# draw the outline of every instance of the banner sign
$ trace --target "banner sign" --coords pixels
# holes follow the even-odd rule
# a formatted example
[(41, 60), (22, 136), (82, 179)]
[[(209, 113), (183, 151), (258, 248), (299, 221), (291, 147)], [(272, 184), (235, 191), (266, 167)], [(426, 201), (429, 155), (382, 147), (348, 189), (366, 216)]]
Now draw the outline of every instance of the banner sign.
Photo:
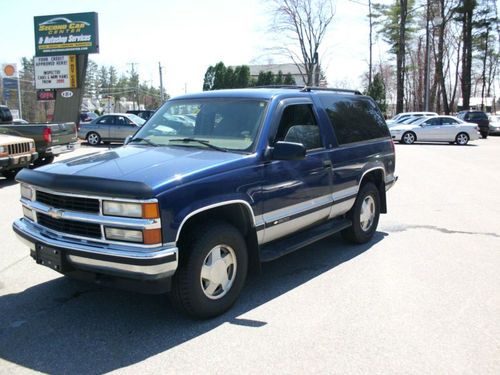
[(40, 101), (46, 101), (55, 100), (56, 98), (56, 90), (37, 90), (37, 100)]
[(86, 54), (99, 52), (98, 29), (98, 17), (96, 12), (90, 12), (86, 13), (77, 13), (34, 17), (35, 41), (35, 56), (43, 56), (67, 54)]
[(34, 59), (35, 87), (39, 89), (76, 88), (77, 84), (76, 55), (70, 55), (68, 56), (58, 56), (36, 57)]

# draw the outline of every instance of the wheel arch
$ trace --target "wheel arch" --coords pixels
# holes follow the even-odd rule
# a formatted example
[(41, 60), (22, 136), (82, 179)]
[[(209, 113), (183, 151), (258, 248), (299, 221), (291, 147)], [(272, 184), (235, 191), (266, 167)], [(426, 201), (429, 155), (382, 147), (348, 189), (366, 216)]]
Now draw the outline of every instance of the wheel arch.
[(212, 205), (202, 207), (192, 211), (184, 217), (177, 231), (175, 242), (182, 244), (195, 229), (199, 224), (215, 220), (220, 220), (225, 221), (234, 226), (240, 231), (245, 240), (247, 246), (249, 266), (249, 270), (254, 271), (260, 270), (260, 262), (256, 229), (255, 218), (250, 204), (244, 200), (233, 200), (216, 203)]
[(385, 170), (382, 166), (379, 166), (368, 169), (363, 173), (359, 183), (359, 187), (358, 192), (365, 183), (372, 182), (376, 186), (379, 191), (380, 203), (381, 207), (380, 208), (380, 213), (387, 213), (386, 189), (385, 188)]

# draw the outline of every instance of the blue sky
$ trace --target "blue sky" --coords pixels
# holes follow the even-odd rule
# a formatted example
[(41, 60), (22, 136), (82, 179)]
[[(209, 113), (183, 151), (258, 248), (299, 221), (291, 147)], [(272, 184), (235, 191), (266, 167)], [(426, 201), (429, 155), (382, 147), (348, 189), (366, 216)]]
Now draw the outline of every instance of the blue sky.
[[(171, 95), (200, 91), (204, 74), (208, 66), (222, 61), (227, 65), (236, 65), (256, 63), (283, 62), (279, 58), (266, 54), (266, 48), (276, 45), (268, 31), (270, 16), (268, 2), (261, 0), (147, 0), (137, 1), (123, 0), (119, 1), (111, 0), (19, 0), (15, 1), (2, 1), (2, 21), (0, 27), (2, 38), (2, 53), (0, 63), (18, 62), (24, 56), (33, 56), (34, 50), (33, 16), (96, 11), (99, 17), (100, 53), (89, 56), (100, 65), (114, 65), (121, 73), (131, 69), (129, 63), (135, 63), (142, 81), (150, 81), (155, 85), (159, 85), (158, 61), (164, 66), (164, 82), (167, 92)], [(367, 7), (347, 0), (336, 0), (336, 14), (330, 31), (323, 43), (322, 63), (330, 85), (347, 82), (352, 88), (361, 88), (360, 76), (367, 70), (368, 48), (368, 36)], [(378, 61), (378, 53), (387, 58), (385, 44), (374, 45), (375, 61)]]

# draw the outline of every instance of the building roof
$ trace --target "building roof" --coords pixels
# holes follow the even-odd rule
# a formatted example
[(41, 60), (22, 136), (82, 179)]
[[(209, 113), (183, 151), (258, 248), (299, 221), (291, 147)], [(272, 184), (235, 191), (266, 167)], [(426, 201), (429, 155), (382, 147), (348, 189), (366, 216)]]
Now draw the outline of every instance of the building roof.
[(298, 68), (295, 64), (266, 64), (262, 65), (249, 65), (250, 71), (250, 76), (257, 76), (261, 71), (266, 72), (270, 71), (274, 74), (278, 74), (279, 70), (284, 74), (299, 75), (301, 74)]

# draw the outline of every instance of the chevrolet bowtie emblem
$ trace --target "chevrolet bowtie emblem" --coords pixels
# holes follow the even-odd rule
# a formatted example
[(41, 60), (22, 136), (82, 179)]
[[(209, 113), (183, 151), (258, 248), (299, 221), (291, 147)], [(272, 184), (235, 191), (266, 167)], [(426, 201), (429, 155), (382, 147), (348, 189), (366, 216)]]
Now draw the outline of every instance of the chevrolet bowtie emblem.
[(52, 208), (50, 208), (47, 213), (48, 213), (49, 216), (55, 219), (59, 219), (62, 218), (63, 214), (64, 214), (64, 210)]

